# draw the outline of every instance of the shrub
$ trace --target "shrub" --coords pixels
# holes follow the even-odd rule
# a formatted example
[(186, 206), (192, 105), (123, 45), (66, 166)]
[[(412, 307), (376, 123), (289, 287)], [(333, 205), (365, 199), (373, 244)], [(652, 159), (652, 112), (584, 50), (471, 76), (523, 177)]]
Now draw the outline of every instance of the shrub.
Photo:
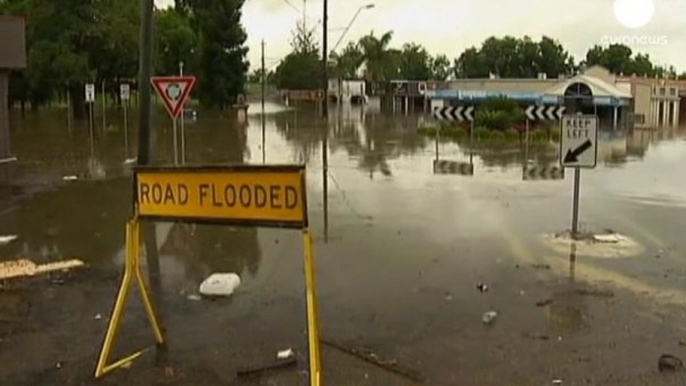
[(418, 128), (417, 133), (421, 135), (424, 135), (430, 137), (435, 137), (438, 131), (438, 128), (433, 126), (422, 126)]
[(501, 131), (491, 131), (489, 136), (489, 140), (495, 142), (505, 142), (506, 138), (505, 133)]
[(505, 138), (506, 140), (511, 141), (518, 141), (520, 137), (520, 134), (518, 130), (511, 128), (509, 129), (508, 129), (504, 132)]
[(460, 139), (465, 137), (468, 135), (468, 131), (465, 129), (461, 127), (455, 127), (448, 130), (441, 132), (441, 136), (454, 139)]
[(535, 143), (545, 142), (549, 139), (547, 135), (544, 131), (540, 130), (534, 130), (529, 133), (529, 138), (530, 142)]
[(555, 142), (559, 142), (560, 141), (561, 133), (559, 129), (553, 129), (552, 131), (551, 129), (551, 134), (550, 136), (551, 140)]
[(481, 140), (486, 139), (490, 136), (490, 131), (486, 128), (481, 126), (474, 128), (474, 139), (477, 140)]

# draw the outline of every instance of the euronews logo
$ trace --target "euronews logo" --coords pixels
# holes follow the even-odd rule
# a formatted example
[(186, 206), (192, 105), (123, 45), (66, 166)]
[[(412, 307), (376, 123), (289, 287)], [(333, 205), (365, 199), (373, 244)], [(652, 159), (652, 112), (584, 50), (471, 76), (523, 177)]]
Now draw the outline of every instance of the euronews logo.
[[(614, 5), (614, 14), (617, 21), (626, 28), (633, 30), (638, 30), (648, 25), (652, 20), (655, 14), (656, 8), (655, 0), (615, 0)], [(601, 37), (601, 43), (609, 45), (614, 44), (622, 44), (630, 46), (647, 45), (668, 45), (668, 38), (664, 35), (656, 35), (628, 34), (626, 35), (605, 35)]]

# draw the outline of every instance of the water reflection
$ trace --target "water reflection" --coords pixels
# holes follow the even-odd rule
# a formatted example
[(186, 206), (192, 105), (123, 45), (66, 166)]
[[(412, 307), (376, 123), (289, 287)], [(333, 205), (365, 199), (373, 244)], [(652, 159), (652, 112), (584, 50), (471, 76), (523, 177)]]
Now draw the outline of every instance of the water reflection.
[[(162, 275), (180, 275), (175, 278), (165, 278), (169, 280), (189, 281), (194, 287), (211, 274), (217, 272), (233, 272), (244, 278), (244, 273), (254, 276), (258, 273), (262, 255), (257, 238), (258, 228), (250, 227), (243, 227), (237, 228), (225, 226), (173, 223), (169, 229), (160, 249), (160, 254), (163, 259), (174, 259), (173, 263), (178, 269), (165, 269)], [(166, 268), (173, 262), (167, 261)]]

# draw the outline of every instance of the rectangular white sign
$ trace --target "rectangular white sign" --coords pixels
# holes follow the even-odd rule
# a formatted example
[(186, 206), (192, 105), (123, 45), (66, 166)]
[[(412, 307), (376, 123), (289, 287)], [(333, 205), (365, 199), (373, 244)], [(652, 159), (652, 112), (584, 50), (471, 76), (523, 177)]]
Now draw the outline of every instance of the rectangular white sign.
[(122, 101), (129, 100), (130, 98), (130, 85), (127, 83), (124, 83), (120, 84), (120, 97)]
[(597, 163), (598, 131), (598, 120), (596, 116), (590, 115), (564, 115), (562, 122), (562, 128), (560, 146), (560, 162), (561, 166), (566, 167), (595, 168)]
[(95, 85), (93, 84), (86, 84), (85, 89), (85, 98), (87, 103), (90, 103), (95, 101)]

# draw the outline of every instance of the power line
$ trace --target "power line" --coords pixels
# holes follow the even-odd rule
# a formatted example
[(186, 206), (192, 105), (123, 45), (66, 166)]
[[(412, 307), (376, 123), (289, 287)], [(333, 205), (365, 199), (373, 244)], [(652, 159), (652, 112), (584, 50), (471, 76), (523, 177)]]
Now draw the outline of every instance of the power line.
[(283, 1), (299, 14), (300, 14), (301, 11), (288, 0), (283, 0)]

